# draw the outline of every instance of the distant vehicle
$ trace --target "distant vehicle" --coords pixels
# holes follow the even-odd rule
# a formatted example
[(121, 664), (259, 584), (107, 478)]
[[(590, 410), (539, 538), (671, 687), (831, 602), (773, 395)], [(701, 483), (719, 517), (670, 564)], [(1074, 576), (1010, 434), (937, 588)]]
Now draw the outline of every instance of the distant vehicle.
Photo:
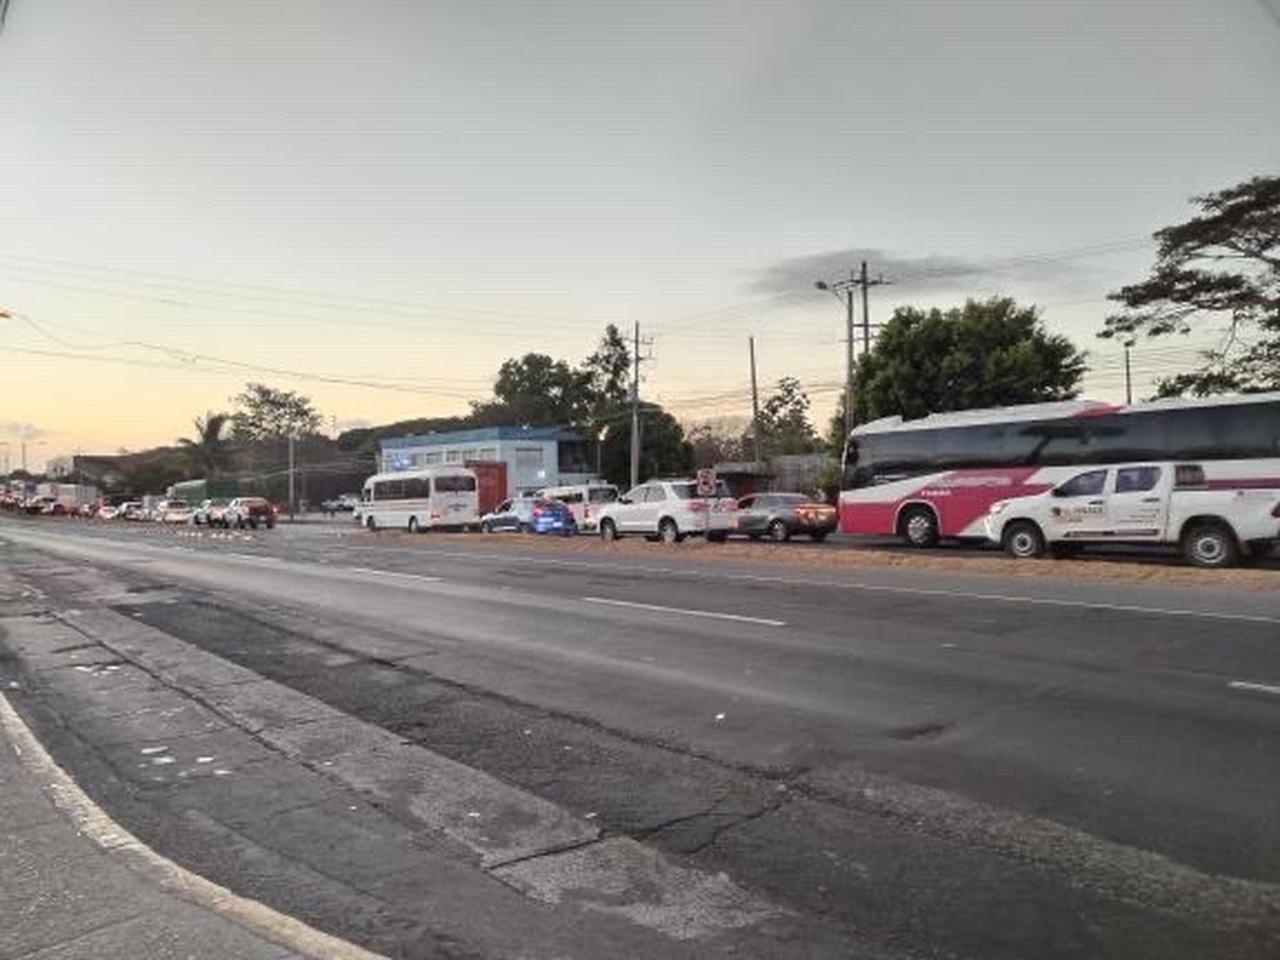
[(618, 488), (612, 484), (601, 482), (590, 482), (583, 484), (549, 487), (540, 491), (541, 496), (560, 501), (569, 506), (578, 527), (585, 531), (593, 531), (597, 528), (600, 512), (603, 506), (617, 501), (619, 496)]
[(207, 498), (192, 512), (192, 521), (195, 525), (222, 526), (225, 510), (230, 500), (223, 498)]
[(146, 513), (144, 505), (141, 501), (133, 500), (129, 500), (120, 505), (114, 517), (116, 519), (139, 521), (146, 519)]
[(54, 496), (45, 495), (35, 497), (27, 501), (25, 508), (26, 513), (34, 515), (59, 516), (67, 514), (67, 508)]
[(335, 498), (323, 501), (321, 505), (323, 511), (330, 514), (342, 512), (354, 512), (360, 503), (360, 494), (342, 494)]
[(652, 480), (638, 486), (613, 503), (601, 506), (597, 527), (603, 540), (613, 540), (628, 534), (639, 534), (669, 543), (678, 542), (691, 535), (703, 535), (711, 542), (723, 542), (731, 531), (737, 529), (737, 504), (722, 481), (717, 483), (716, 497), (698, 498), (696, 480)]
[(406, 530), (414, 533), (431, 529), (469, 529), (479, 526), (478, 484), (475, 472), (465, 467), (441, 466), (373, 475), (365, 482), (359, 512), (362, 524), (369, 530), (384, 528)]
[(1280, 478), (1276, 478), (1271, 489), (1211, 487), (1200, 464), (1162, 462), (1119, 465), (1080, 472), (1044, 493), (999, 501), (991, 506), (984, 520), (987, 536), (1017, 558), (1031, 558), (1099, 543), (1177, 544), (1189, 562), (1202, 567), (1231, 567), (1244, 556), (1264, 556), (1280, 538)]
[(187, 523), (192, 519), (193, 511), (189, 504), (184, 499), (178, 498), (169, 498), (158, 503), (152, 509), (150, 516), (152, 520), (165, 523)]
[(1084, 400), (947, 413), (906, 421), (894, 417), (859, 426), (849, 435), (844, 456), (844, 480), (840, 500), (840, 528), (844, 533), (897, 534), (914, 546), (931, 546), (941, 538), (985, 538), (984, 519), (993, 502), (1045, 492), (1084, 470), (1100, 469), (1113, 464), (1188, 462), (1202, 466), (1210, 486), (1262, 486), (1280, 479), (1280, 393), (1168, 400), (1121, 406)]
[(543, 497), (517, 498), (505, 501), (493, 511), (483, 516), (480, 523), (481, 530), (486, 533), (508, 531), (571, 535), (577, 532), (577, 523), (569, 506), (561, 501)]
[(238, 497), (231, 500), (221, 515), (221, 525), (225, 528), (243, 529), (247, 527), (253, 529), (263, 526), (268, 529), (274, 528), (276, 521), (276, 510), (269, 501), (260, 497)]
[(806, 535), (815, 542), (821, 542), (837, 527), (837, 510), (831, 505), (815, 501), (801, 493), (762, 493), (741, 498), (738, 502), (738, 531), (747, 534), (752, 540), (766, 536), (775, 542), (784, 542), (798, 534)]

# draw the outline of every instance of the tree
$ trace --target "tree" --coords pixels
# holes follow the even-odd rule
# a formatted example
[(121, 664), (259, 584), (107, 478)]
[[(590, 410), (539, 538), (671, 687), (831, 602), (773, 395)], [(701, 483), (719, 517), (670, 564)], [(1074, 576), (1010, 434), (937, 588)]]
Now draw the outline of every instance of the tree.
[(223, 433), (231, 419), (230, 414), (210, 411), (203, 418), (197, 417), (193, 422), (196, 431), (195, 438), (183, 438), (177, 441), (187, 454), (192, 464), (206, 477), (215, 477), (230, 465), (231, 448)]
[(314, 408), (309, 398), (292, 391), (277, 390), (260, 383), (248, 383), (244, 391), (233, 399), (240, 407), (232, 416), (233, 436), (237, 441), (248, 442), (305, 436), (318, 433), (323, 419)]
[(686, 431), (686, 437), (692, 447), (695, 465), (709, 467), (718, 463), (743, 461), (749, 458), (748, 450), (750, 437), (746, 430), (747, 420), (734, 417), (691, 424)]
[(892, 415), (914, 418), (932, 413), (984, 407), (1063, 400), (1076, 397), (1086, 360), (1067, 338), (1045, 332), (1035, 307), (1020, 307), (1011, 298), (995, 298), (985, 301), (968, 300), (962, 308), (924, 310), (900, 306), (884, 327), (870, 354), (862, 357), (855, 368), (854, 409), (856, 423)]
[(776, 391), (766, 398), (760, 409), (759, 424), (761, 457), (773, 456), (810, 453), (819, 448), (820, 442), (809, 419), (810, 402), (799, 381), (792, 377), (784, 377), (778, 381)]
[[(675, 419), (659, 405), (645, 402), (640, 406), (641, 442), (640, 480), (657, 476), (687, 474), (693, 467), (694, 459), (693, 448), (686, 438), (683, 429)], [(631, 422), (629, 416), (620, 418), (611, 427), (603, 443), (601, 452), (602, 472), (605, 478), (624, 487), (628, 485), (630, 477)]]
[(613, 324), (609, 324), (595, 352), (585, 359), (579, 370), (583, 377), (583, 386), (589, 395), (593, 419), (602, 419), (626, 403), (629, 397), (632, 360), (630, 351), (618, 328)]
[(578, 425), (586, 423), (591, 406), (586, 374), (571, 367), (564, 360), (556, 360), (545, 354), (530, 353), (519, 359), (508, 359), (501, 365), (493, 390), (495, 401), (473, 404), (473, 417), (478, 425), (516, 424), (531, 426), (557, 426)]
[(1151, 276), (1143, 282), (1123, 287), (1108, 297), (1124, 306), (1124, 311), (1106, 318), (1103, 338), (1187, 334), (1216, 320), (1226, 320), (1224, 339), (1217, 348), (1203, 352), (1201, 368), (1159, 382), (1161, 395), (1197, 394), (1280, 389), (1280, 176), (1256, 177), (1220, 191), (1192, 198), (1202, 214), (1153, 234), (1159, 245)]

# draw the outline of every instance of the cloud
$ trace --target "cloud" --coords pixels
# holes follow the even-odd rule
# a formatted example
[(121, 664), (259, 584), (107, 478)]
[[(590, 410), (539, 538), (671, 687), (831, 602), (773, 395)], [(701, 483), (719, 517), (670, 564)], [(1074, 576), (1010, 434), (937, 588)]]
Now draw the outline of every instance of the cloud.
[(874, 248), (849, 248), (783, 259), (755, 271), (749, 287), (757, 294), (789, 297), (797, 301), (827, 298), (831, 293), (815, 288), (815, 281), (836, 282), (846, 278), (866, 260), (870, 279), (882, 278), (893, 286), (893, 295), (959, 291), (978, 296), (990, 294), (994, 282), (1001, 290), (1013, 286), (1041, 291), (1105, 293), (1109, 282), (1096, 267), (1079, 261), (1104, 251), (1100, 248), (1059, 253), (976, 259), (945, 255), (905, 256)]
[(0, 421), (0, 435), (14, 437), (24, 440), (30, 440), (50, 436), (49, 432), (31, 424), (20, 423), (13, 421)]

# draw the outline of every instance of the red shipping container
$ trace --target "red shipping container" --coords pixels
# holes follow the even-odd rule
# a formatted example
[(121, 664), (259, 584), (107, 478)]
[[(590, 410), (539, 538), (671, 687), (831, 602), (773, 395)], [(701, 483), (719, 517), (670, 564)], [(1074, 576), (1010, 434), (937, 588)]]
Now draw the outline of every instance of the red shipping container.
[(493, 510), (507, 498), (507, 464), (503, 461), (467, 461), (463, 464), (476, 473), (478, 484), (479, 511), (482, 515)]

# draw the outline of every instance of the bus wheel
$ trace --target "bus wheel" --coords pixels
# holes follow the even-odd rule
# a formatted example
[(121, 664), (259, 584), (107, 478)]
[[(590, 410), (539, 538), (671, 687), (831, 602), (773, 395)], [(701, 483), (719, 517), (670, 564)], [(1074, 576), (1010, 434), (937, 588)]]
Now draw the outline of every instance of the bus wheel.
[(1239, 547), (1232, 531), (1221, 522), (1198, 522), (1190, 527), (1184, 535), (1182, 545), (1184, 555), (1188, 561), (1197, 566), (1209, 568), (1220, 568), (1234, 566), (1239, 560)]
[(407, 528), (409, 533), (416, 534), (420, 532), (420, 529), (418, 521), (416, 517), (410, 517), (409, 519)]
[(1038, 526), (1031, 521), (1020, 520), (1011, 522), (1005, 529), (1002, 539), (1002, 546), (1009, 555), (1021, 559), (1039, 558), (1044, 554), (1046, 547), (1044, 537)]
[(366, 519), (366, 526), (369, 531), (376, 531), (377, 525), (374, 517), (371, 516)]
[(936, 515), (931, 508), (920, 506), (916, 506), (906, 509), (899, 520), (899, 532), (910, 546), (918, 548), (934, 547), (939, 541), (939, 529)]

